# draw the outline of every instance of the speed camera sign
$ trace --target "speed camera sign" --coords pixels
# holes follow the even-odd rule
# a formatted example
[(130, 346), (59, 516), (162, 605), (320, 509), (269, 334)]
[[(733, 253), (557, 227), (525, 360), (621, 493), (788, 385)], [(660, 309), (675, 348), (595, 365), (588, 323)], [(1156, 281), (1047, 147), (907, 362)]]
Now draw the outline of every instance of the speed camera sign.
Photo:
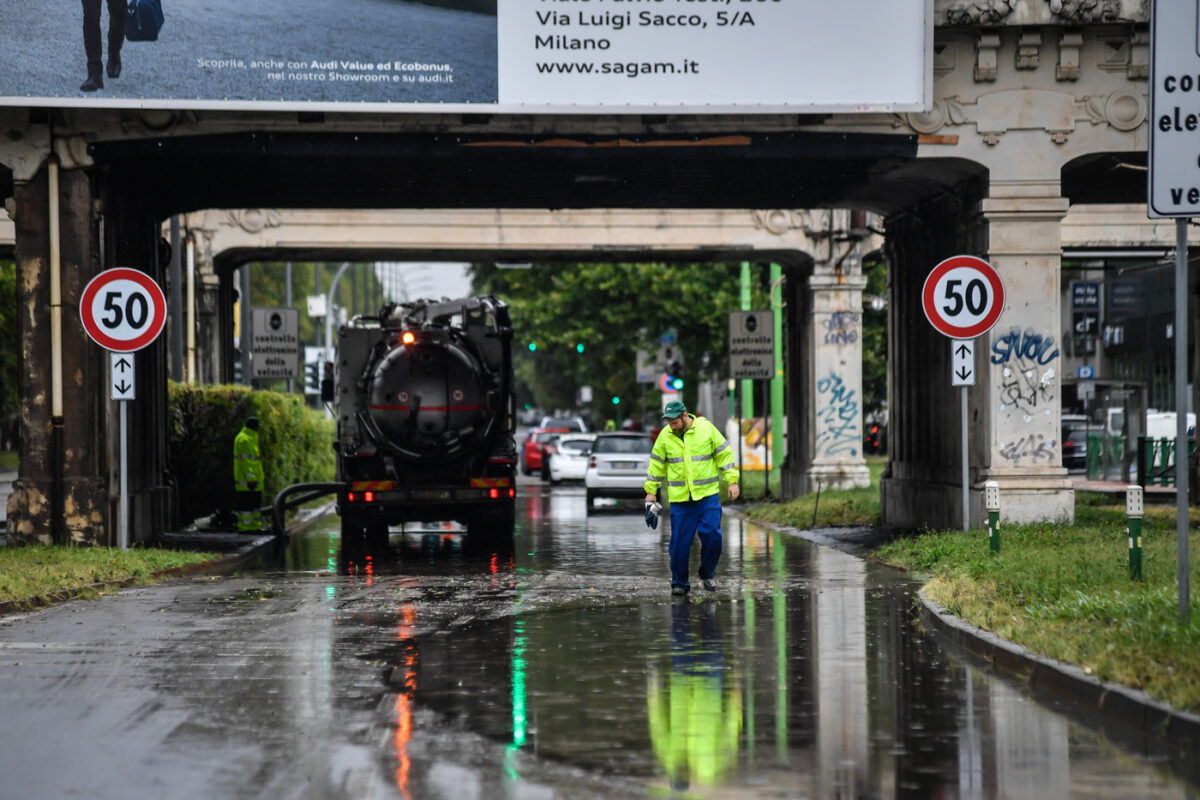
[(935, 267), (926, 279), (922, 293), (922, 305), (929, 322), (941, 333), (953, 339), (972, 339), (990, 330), (1003, 312), (1005, 297), (1004, 287), (999, 275), (989, 263), (975, 256), (959, 255), (944, 260)]
[(162, 290), (150, 276), (137, 270), (122, 267), (103, 271), (88, 283), (83, 292), (80, 304), (80, 315), (85, 331), (100, 346), (114, 352), (133, 352), (146, 347), (158, 337), (166, 322), (166, 301)]

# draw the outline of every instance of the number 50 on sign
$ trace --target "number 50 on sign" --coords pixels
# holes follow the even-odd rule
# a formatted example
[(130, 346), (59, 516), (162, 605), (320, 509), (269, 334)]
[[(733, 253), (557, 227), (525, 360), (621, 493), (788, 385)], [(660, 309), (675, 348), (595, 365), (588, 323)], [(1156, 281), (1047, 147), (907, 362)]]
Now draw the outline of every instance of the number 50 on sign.
[(925, 314), (935, 329), (947, 336), (956, 339), (972, 339), (990, 330), (996, 323), (1004, 309), (1005, 292), (1000, 276), (988, 262), (974, 256), (960, 255), (945, 259), (933, 269), (925, 281), (922, 293), (922, 303)]
[(80, 304), (80, 316), (86, 332), (97, 344), (112, 352), (132, 352), (146, 347), (158, 337), (166, 321), (166, 301), (162, 290), (150, 276), (130, 268), (115, 268), (104, 271), (91, 280), (84, 289)]

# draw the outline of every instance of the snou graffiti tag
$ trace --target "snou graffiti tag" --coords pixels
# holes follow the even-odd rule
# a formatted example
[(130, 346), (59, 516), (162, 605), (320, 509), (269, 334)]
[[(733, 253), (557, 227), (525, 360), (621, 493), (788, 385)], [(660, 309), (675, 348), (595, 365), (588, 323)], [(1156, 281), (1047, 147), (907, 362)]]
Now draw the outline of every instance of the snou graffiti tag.
[(1039, 405), (1044, 406), (1055, 398), (1053, 390), (1056, 371), (1049, 364), (1059, 357), (1059, 349), (1054, 347), (1054, 336), (1043, 336), (1030, 327), (1023, 332), (1016, 326), (994, 340), (990, 360), (992, 364), (1004, 366), (998, 386), (1001, 411), (1010, 406), (1028, 415), (1033, 413)]

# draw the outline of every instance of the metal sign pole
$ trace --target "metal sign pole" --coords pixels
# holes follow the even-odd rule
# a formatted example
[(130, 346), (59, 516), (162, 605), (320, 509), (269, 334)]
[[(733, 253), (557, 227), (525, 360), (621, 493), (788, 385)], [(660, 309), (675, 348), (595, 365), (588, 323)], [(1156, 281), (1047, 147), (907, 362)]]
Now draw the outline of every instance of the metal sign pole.
[(969, 478), (968, 455), (968, 405), (967, 386), (961, 386), (961, 440), (962, 484), (962, 526), (964, 533), (969, 533)]
[(119, 404), (119, 463), (120, 467), (119, 486), (119, 514), (118, 543), (120, 550), (128, 550), (129, 533), (128, 520), (128, 462), (127, 429), (127, 401), (121, 400)]
[(1174, 362), (1176, 429), (1176, 507), (1178, 605), (1181, 625), (1189, 624), (1190, 608), (1188, 467), (1187, 406), (1187, 360), (1188, 330), (1187, 307), (1188, 302), (1187, 241), (1188, 217), (1176, 218), (1174, 337)]

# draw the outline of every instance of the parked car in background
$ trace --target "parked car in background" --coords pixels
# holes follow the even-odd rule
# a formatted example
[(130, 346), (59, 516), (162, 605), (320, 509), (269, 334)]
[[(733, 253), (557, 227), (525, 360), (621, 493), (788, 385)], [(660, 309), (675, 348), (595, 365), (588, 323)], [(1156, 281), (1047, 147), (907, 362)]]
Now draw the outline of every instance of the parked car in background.
[(589, 429), (585, 420), (580, 416), (563, 416), (559, 417), (551, 416), (544, 416), (539, 423), (537, 427), (545, 429), (559, 429), (578, 432), (587, 432)]
[(1085, 469), (1087, 464), (1088, 442), (1089, 434), (1099, 437), (1105, 435), (1105, 425), (1067, 419), (1063, 424), (1061, 445), (1063, 466), (1068, 469)]
[(598, 497), (615, 497), (642, 498), (645, 494), (643, 486), (647, 476), (653, 440), (645, 433), (617, 432), (606, 432), (597, 434), (590, 453), (585, 479), (587, 511), (591, 513), (594, 499)]
[(595, 434), (586, 434), (564, 433), (549, 442), (545, 448), (543, 476), (553, 485), (566, 481), (582, 481), (585, 477), (589, 461), (589, 455), (595, 439)]
[(542, 469), (544, 445), (554, 437), (571, 431), (565, 428), (548, 429), (539, 427), (530, 429), (527, 433), (522, 450), (522, 470), (525, 475), (532, 475)]

